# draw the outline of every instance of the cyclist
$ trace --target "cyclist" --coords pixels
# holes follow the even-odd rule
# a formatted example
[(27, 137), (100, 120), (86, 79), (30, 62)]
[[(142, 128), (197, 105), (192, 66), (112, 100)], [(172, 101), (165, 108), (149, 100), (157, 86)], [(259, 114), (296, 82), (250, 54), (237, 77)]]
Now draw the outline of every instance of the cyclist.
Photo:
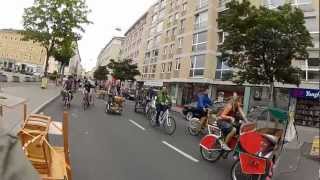
[(72, 76), (68, 76), (68, 78), (64, 83), (63, 89), (64, 89), (66, 93), (69, 93), (71, 97), (69, 98), (71, 98), (70, 101), (73, 99), (72, 88), (73, 84), (73, 80)]
[(171, 100), (169, 96), (168, 97), (168, 93), (166, 87), (163, 87), (161, 91), (160, 91), (158, 96), (156, 98), (156, 112), (157, 110), (156, 118), (156, 123), (159, 127), (160, 124), (159, 123), (159, 117), (161, 112), (165, 112), (169, 107), (169, 105), (171, 102)]
[(206, 90), (204, 90), (198, 94), (197, 99), (197, 110), (199, 113), (200, 117), (200, 121), (201, 127), (200, 126), (201, 130), (205, 124), (205, 122), (207, 118), (207, 109), (208, 107), (213, 105), (213, 103), (208, 96), (208, 91)]
[(90, 103), (91, 99), (91, 88), (93, 88), (93, 87), (89, 80), (88, 80), (85, 76), (83, 85), (84, 89), (84, 94), (87, 95), (88, 95), (88, 100)]
[(233, 124), (235, 121), (235, 117), (237, 113), (241, 113), (240, 114), (245, 122), (247, 122), (247, 119), (243, 110), (241, 106), (240, 98), (236, 92), (234, 92), (232, 97), (231, 99), (225, 106), (221, 113), (219, 114), (218, 119), (219, 119), (218, 124), (222, 131), (225, 136), (225, 142), (222, 142), (221, 144), (223, 149), (228, 151), (232, 150), (227, 145), (231, 139), (236, 133), (236, 129), (233, 125)]

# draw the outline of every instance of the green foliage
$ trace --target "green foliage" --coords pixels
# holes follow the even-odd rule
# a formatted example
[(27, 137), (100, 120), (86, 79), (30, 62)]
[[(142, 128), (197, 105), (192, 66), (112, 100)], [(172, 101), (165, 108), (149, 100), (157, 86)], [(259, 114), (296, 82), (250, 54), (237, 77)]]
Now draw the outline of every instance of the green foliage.
[(23, 21), (24, 31), (21, 32), (24, 36), (24, 40), (31, 40), (40, 43), (45, 49), (47, 54), (45, 68), (45, 75), (47, 75), (48, 63), (49, 57), (53, 56), (54, 50), (57, 44), (62, 43), (65, 37), (69, 37), (74, 41), (81, 39), (81, 33), (84, 32), (84, 28), (82, 26), (91, 23), (87, 18), (87, 16), (90, 11), (86, 5), (84, 0), (35, 0), (33, 6), (25, 9), (23, 17)]
[[(53, 57), (54, 57), (56, 61), (60, 62), (61, 66), (61, 68), (65, 68), (64, 67), (69, 65), (70, 60), (75, 54), (75, 43), (74, 43), (72, 38), (68, 37), (65, 37), (64, 39), (57, 44), (56, 45), (53, 51)], [(63, 73), (62, 76), (64, 75)]]
[(96, 69), (98, 70), (95, 70), (94, 74), (94, 78), (97, 80), (107, 80), (108, 78), (109, 71), (108, 71), (106, 66), (100, 66)]
[(124, 59), (123, 61), (119, 61), (119, 62), (113, 60), (112, 59), (108, 65), (108, 67), (111, 71), (112, 69), (112, 75), (113, 77), (122, 81), (129, 80), (135, 81), (135, 76), (137, 76), (141, 74), (137, 68), (137, 65), (133, 64), (131, 59)]
[(253, 84), (269, 84), (273, 87), (274, 82), (288, 83), (298, 85), (300, 82), (299, 74), (300, 70), (291, 65), (292, 59), (306, 58), (308, 55), (307, 48), (312, 46), (311, 36), (304, 25), (304, 15), (302, 11), (287, 4), (274, 9), (269, 9), (264, 7), (256, 8), (250, 5), (249, 1), (245, 0), (241, 3), (234, 0), (227, 4), (228, 9), (223, 15), (219, 17), (218, 22), (221, 29), (228, 34), (225, 39), (225, 41), (221, 47), (222, 57), (230, 66), (235, 68), (234, 79), (236, 83), (242, 84), (246, 82)]

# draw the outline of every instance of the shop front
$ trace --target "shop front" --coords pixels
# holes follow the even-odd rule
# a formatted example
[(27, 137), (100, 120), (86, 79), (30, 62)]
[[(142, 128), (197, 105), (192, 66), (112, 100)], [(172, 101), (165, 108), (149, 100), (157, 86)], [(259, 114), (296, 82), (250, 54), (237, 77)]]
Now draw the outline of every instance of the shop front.
[(295, 108), (295, 121), (296, 125), (307, 126), (309, 127), (320, 128), (320, 90), (318, 89), (292, 89), (290, 95), (292, 99), (295, 103), (294, 102)]

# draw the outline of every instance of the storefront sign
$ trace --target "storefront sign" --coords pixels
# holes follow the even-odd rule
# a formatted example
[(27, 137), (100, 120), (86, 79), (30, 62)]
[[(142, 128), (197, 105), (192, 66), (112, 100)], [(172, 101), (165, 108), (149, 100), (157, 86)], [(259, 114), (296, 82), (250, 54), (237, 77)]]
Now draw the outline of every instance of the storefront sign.
[(163, 82), (161, 81), (145, 81), (144, 84), (145, 86), (158, 87), (162, 87), (163, 86)]
[(303, 89), (302, 89), (295, 89), (291, 91), (291, 96), (294, 97), (300, 98), (313, 99), (320, 99), (320, 90)]

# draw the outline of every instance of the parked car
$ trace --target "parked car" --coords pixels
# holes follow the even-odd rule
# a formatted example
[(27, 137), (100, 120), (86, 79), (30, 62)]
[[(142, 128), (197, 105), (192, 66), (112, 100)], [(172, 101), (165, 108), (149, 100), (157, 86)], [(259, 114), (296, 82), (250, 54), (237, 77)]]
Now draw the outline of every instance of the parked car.
[[(197, 109), (197, 102), (193, 102), (191, 103), (186, 105), (185, 104), (183, 109), (182, 112), (186, 120), (189, 121), (193, 118), (195, 117), (200, 118), (200, 114), (198, 110)], [(216, 113), (217, 113), (224, 107), (225, 103), (226, 102), (215, 102), (213, 106), (212, 107), (212, 108), (215, 114)]]

